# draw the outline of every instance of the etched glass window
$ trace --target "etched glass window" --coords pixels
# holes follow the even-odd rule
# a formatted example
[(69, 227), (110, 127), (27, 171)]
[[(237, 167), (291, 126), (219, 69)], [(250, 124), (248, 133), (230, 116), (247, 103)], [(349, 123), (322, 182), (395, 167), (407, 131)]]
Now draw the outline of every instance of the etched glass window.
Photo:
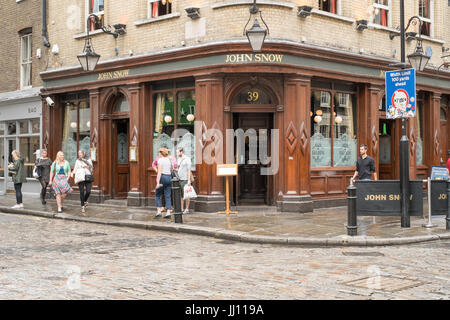
[(321, 91), (313, 91), (311, 95), (311, 130), (312, 128), (311, 137), (311, 167), (331, 166), (331, 107), (330, 103), (331, 99), (331, 95), (329, 92)]
[(353, 166), (357, 157), (356, 150), (357, 145), (356, 128), (356, 117), (354, 116), (356, 113), (356, 96), (348, 93), (335, 93), (334, 123), (333, 154), (333, 166)]
[(417, 100), (416, 120), (417, 122), (416, 125), (417, 134), (416, 153), (416, 164), (418, 165), (422, 165), (423, 163), (423, 118), (422, 120), (423, 112), (423, 104), (422, 100)]
[(114, 110), (114, 112), (129, 112), (130, 110), (130, 106), (127, 99), (126, 99), (123, 95), (118, 101)]

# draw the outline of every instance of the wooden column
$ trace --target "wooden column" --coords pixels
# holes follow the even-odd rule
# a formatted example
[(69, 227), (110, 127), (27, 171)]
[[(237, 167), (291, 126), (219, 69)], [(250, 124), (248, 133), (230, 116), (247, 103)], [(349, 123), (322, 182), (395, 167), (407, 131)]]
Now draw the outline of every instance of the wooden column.
[[(195, 205), (195, 210), (205, 212), (214, 212), (224, 210), (225, 206), (224, 189), (224, 182), (223, 178), (216, 177), (216, 166), (215, 162), (220, 163), (225, 162), (225, 147), (224, 114), (223, 101), (224, 97), (223, 86), (223, 78), (216, 76), (201, 76), (196, 78), (196, 120), (204, 123), (200, 125), (196, 124), (196, 140), (200, 140), (204, 150), (198, 150), (200, 143), (196, 142), (196, 165), (199, 190)], [(221, 153), (215, 154), (216, 158), (214, 164), (208, 164), (206, 159), (199, 159), (199, 155), (203, 154), (203, 151), (215, 149), (216, 146), (221, 148)], [(208, 134), (208, 129), (216, 129), (222, 133), (212, 139)], [(210, 152), (205, 152), (209, 154), (214, 154)], [(200, 160), (203, 163), (199, 164)]]
[(279, 186), (282, 194), (281, 199), (278, 203), (279, 209), (286, 212), (313, 212), (313, 206), (312, 199), (310, 195), (310, 106), (310, 78), (299, 75), (285, 77), (284, 92), (285, 101), (280, 129), (280, 145), (283, 149), (280, 148), (281, 153), (280, 164), (281, 169), (280, 176), (283, 181)]
[(365, 137), (364, 141), (359, 141), (359, 144), (357, 146), (357, 154), (359, 157), (359, 146), (362, 142), (368, 146), (368, 154), (374, 159), (376, 167), (377, 175), (379, 178), (379, 122), (378, 111), (381, 98), (382, 100), (383, 91), (383, 87), (375, 85), (369, 85), (367, 93), (368, 95), (368, 107), (366, 111), (358, 110), (361, 114), (362, 117), (367, 118), (367, 126), (363, 127), (359, 126), (358, 130), (365, 131), (364, 136)]
[(441, 146), (440, 137), (440, 107), (441, 93), (432, 92), (434, 93), (430, 93), (426, 100), (426, 105), (423, 111), (424, 119), (424, 162), (428, 167), (431, 171), (431, 166), (436, 165), (440, 165)]
[(127, 206), (141, 206), (142, 194), (141, 186), (144, 182), (141, 178), (142, 168), (140, 167), (144, 166), (144, 156), (145, 154), (143, 150), (145, 147), (142, 142), (142, 138), (143, 114), (143, 106), (141, 96), (141, 86), (138, 84), (134, 84), (128, 87), (130, 110), (129, 127), (130, 147), (137, 147), (137, 161), (135, 162), (129, 161), (130, 169), (130, 189), (128, 193), (127, 202)]
[(89, 90), (90, 121), (90, 147), (96, 150), (96, 161), (93, 161), (94, 169), (94, 181), (92, 186), (91, 197), (90, 196), (92, 203), (99, 203), (103, 202), (102, 193), (99, 186), (100, 186), (102, 181), (98, 163), (98, 158), (100, 149), (98, 148), (99, 142), (99, 119), (100, 97), (100, 93), (99, 89)]

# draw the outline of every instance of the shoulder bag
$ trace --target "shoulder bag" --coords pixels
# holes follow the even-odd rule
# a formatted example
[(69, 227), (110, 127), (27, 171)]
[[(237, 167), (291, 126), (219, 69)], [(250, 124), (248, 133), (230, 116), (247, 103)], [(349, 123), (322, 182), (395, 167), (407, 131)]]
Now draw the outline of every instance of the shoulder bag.
[(89, 166), (89, 168), (90, 174), (86, 174), (85, 177), (84, 181), (87, 182), (92, 183), (94, 181), (93, 170), (93, 166), (91, 166), (91, 164), (87, 161), (83, 159), (81, 159), (85, 164)]

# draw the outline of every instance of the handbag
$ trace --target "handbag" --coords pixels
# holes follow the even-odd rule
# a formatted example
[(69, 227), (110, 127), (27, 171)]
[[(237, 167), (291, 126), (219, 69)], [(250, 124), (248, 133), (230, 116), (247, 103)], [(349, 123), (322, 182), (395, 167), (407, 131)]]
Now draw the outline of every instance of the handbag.
[(38, 172), (38, 168), (35, 166), (34, 165), (33, 172), (33, 178), (37, 178), (36, 179), (40, 177), (39, 173)]
[(90, 183), (94, 181), (94, 176), (92, 175), (85, 175), (85, 180), (83, 181), (87, 182), (91, 182)]
[(195, 191), (195, 190), (192, 185), (185, 185), (184, 188), (184, 199), (190, 199), (198, 197)]

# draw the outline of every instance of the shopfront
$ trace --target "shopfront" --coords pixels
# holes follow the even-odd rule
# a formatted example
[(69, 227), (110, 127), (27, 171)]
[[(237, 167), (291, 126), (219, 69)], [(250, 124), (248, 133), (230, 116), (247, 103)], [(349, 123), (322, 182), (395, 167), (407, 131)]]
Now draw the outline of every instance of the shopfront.
[(12, 92), (0, 94), (0, 193), (13, 192), (14, 188), (11, 178), (8, 174), (7, 168), (9, 163), (13, 162), (11, 152), (15, 150), (19, 151), (25, 163), (27, 178), (27, 183), (23, 185), (23, 192), (26, 194), (38, 194), (40, 190), (40, 185), (35, 178), (33, 178), (32, 173), (36, 158), (36, 153), (41, 147), (41, 116), (42, 104), (40, 96), (40, 87), (34, 89), (24, 90), (21, 92)]
[[(109, 199), (125, 199), (130, 206), (154, 206), (155, 172), (151, 165), (161, 146), (169, 147), (173, 156), (180, 145), (191, 159), (198, 196), (195, 202), (195, 210), (213, 212), (224, 208), (224, 179), (216, 177), (215, 163), (238, 163), (239, 173), (231, 182), (232, 200), (237, 206), (250, 204), (276, 206), (282, 211), (309, 212), (315, 207), (345, 204), (346, 188), (353, 173), (360, 143), (367, 144), (382, 179), (398, 179), (398, 160), (399, 122), (386, 119), (383, 108), (384, 76), (380, 66), (387, 71), (389, 61), (365, 58), (348, 54), (330, 57), (328, 52), (310, 51), (287, 44), (267, 45), (263, 54), (250, 54), (246, 45), (238, 43), (227, 46), (211, 45), (209, 49), (193, 48), (177, 53), (176, 59), (163, 53), (126, 59), (118, 63), (101, 63), (93, 73), (84, 73), (78, 68), (41, 73), (44, 83), (43, 95), (52, 97), (56, 107), (50, 108), (44, 104), (43, 114), (44, 142), (53, 157), (58, 150), (63, 150), (72, 166), (77, 149), (85, 149), (95, 164), (93, 201), (102, 202)], [(448, 95), (450, 91), (450, 77), (428, 74), (418, 75), (418, 118), (408, 120), (408, 135), (410, 139), (411, 177), (426, 175), (432, 164), (439, 164), (448, 147)]]

